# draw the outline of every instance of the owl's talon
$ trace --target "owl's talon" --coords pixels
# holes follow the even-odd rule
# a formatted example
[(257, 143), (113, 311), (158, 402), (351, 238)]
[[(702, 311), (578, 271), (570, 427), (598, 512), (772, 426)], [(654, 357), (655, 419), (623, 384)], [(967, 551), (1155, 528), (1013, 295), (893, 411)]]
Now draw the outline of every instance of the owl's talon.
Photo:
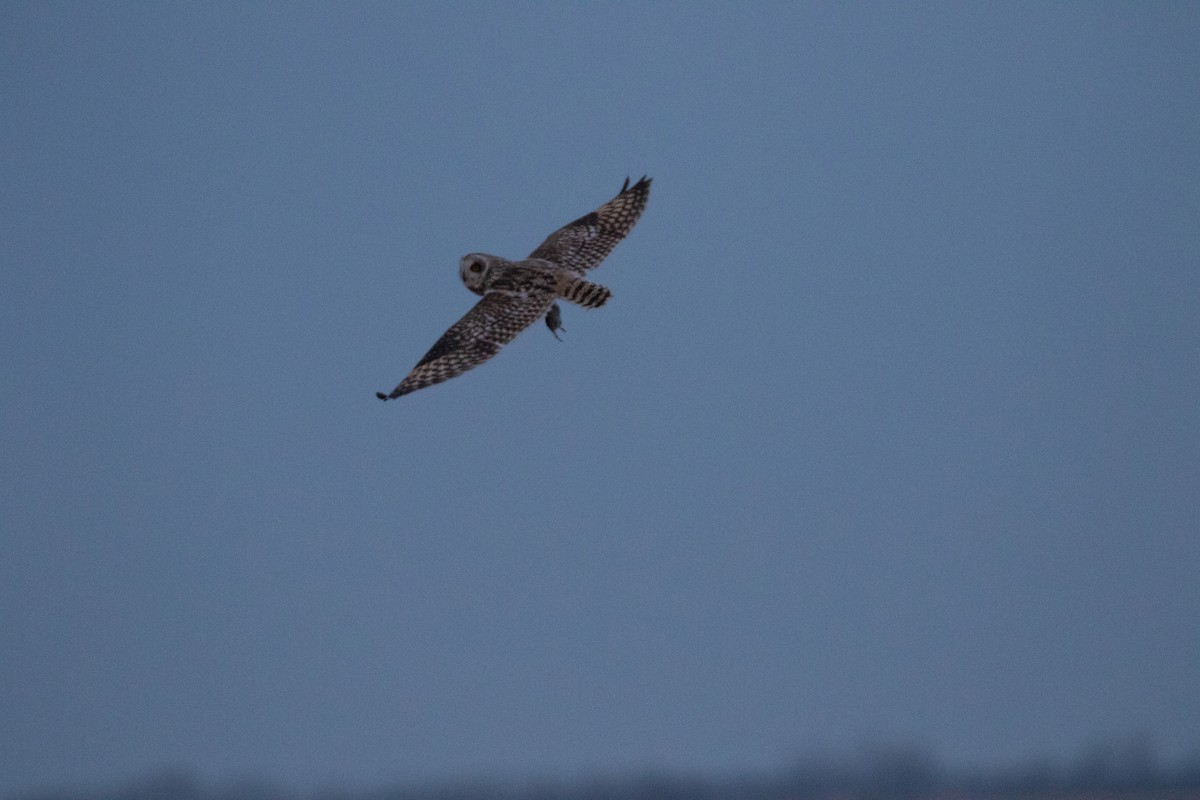
[(561, 310), (557, 303), (554, 303), (547, 313), (545, 319), (546, 324), (552, 334), (559, 342), (563, 341), (558, 335), (558, 331), (566, 331), (561, 322)]

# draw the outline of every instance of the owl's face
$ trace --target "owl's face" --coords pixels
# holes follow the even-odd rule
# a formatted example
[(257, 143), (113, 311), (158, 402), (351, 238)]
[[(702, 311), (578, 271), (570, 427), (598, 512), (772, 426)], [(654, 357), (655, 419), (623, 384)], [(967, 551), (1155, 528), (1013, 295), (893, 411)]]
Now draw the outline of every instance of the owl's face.
[(491, 258), (484, 254), (474, 253), (464, 256), (460, 261), (460, 276), (465, 286), (476, 294), (483, 295), (491, 277)]

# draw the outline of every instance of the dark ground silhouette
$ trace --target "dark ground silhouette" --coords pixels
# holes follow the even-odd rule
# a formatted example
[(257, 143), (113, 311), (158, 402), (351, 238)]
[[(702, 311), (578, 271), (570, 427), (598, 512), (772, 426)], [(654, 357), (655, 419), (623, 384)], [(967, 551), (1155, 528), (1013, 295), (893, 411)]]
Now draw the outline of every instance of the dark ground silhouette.
[(184, 771), (163, 771), (133, 780), (124, 785), (88, 791), (46, 791), (13, 796), (10, 800), (1200, 800), (1200, 752), (1174, 766), (1162, 766), (1143, 738), (1094, 744), (1069, 765), (1043, 761), (998, 768), (956, 772), (940, 767), (935, 757), (923, 748), (909, 745), (868, 747), (853, 757), (805, 758), (772, 774), (706, 775), (653, 774), (551, 781), (464, 781), (422, 786), (387, 786), (365, 791), (294, 793), (266, 780), (241, 780), (207, 785)]

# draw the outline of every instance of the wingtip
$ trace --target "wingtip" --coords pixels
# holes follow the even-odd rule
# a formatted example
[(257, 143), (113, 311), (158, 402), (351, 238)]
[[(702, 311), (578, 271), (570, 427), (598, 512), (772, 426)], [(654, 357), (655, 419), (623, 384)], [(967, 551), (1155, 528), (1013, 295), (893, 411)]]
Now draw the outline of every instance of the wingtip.
[(376, 392), (375, 395), (379, 400), (383, 401), (387, 401), (389, 398), (385, 393), (381, 392)]
[(622, 194), (628, 191), (637, 191), (640, 189), (648, 189), (653, 179), (647, 175), (643, 175), (630, 189), (630, 177), (627, 176), (622, 187), (622, 188), (618, 194)]

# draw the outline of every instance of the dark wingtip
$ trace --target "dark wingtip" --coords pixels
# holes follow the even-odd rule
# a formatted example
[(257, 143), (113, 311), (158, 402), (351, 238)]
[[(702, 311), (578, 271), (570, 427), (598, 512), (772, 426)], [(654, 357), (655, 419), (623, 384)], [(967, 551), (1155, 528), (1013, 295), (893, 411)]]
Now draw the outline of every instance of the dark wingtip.
[(621, 191), (643, 192), (648, 190), (652, 180), (647, 175), (643, 175), (631, 188), (629, 185), (629, 178), (626, 179), (625, 188)]
[(387, 401), (389, 399), (387, 395), (381, 392), (376, 392), (375, 395), (377, 398), (383, 401)]
[(640, 189), (648, 189), (653, 179), (646, 175), (643, 175), (638, 182), (633, 185), (632, 190), (630, 187), (630, 178), (626, 177), (622, 188), (618, 194), (622, 194), (629, 190), (636, 191)]

